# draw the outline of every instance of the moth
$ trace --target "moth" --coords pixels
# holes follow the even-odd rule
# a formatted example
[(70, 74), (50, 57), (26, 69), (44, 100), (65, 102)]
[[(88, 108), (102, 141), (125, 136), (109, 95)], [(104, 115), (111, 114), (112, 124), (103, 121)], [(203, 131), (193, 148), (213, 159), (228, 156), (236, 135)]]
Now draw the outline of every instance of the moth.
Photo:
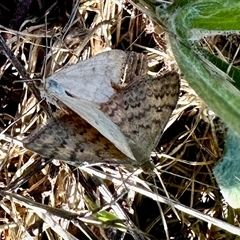
[(45, 91), (42, 94), (52, 101), (52, 99), (62, 102), (67, 112), (58, 115), (39, 130), (32, 133), (23, 143), (25, 147), (46, 157), (50, 157), (68, 162), (74, 165), (79, 165), (85, 162), (92, 163), (104, 162), (127, 163), (138, 165), (144, 164), (149, 159), (151, 152), (160, 139), (164, 129), (176, 105), (178, 99), (180, 84), (179, 76), (177, 72), (171, 72), (163, 76), (153, 77), (146, 75), (146, 59), (143, 55), (131, 52), (129, 54), (119, 50), (112, 50), (97, 55), (87, 60), (63, 69), (46, 79)]

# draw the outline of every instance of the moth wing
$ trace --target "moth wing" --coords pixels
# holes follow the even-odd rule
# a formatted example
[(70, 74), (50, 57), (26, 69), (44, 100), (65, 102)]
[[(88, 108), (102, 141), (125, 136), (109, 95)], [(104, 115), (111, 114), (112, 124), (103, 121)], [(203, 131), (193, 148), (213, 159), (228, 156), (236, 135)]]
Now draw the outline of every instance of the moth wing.
[(54, 80), (59, 83), (63, 86), (65, 90), (73, 96), (79, 97), (86, 100), (97, 103), (103, 103), (108, 101), (115, 92), (114, 86), (121, 86), (123, 82), (126, 83), (125, 80), (130, 81), (136, 76), (140, 76), (147, 73), (147, 60), (145, 55), (133, 52), (126, 52), (119, 50), (111, 50), (109, 51), (103, 52), (88, 59), (62, 69), (52, 75), (46, 79), (47, 83), (50, 80)]
[(75, 113), (73, 111), (70, 115), (66, 113), (59, 115), (42, 127), (31, 133), (23, 142), (24, 147), (46, 157), (65, 161), (72, 165), (78, 166), (84, 162), (93, 163), (105, 162), (116, 163), (129, 163), (127, 157), (122, 153), (107, 139), (103, 136), (94, 128)]
[(121, 90), (111, 98), (111, 100), (107, 103), (102, 105), (102, 111), (108, 115), (114, 123), (116, 123), (127, 138), (135, 157), (140, 164), (146, 161), (146, 157), (149, 159), (151, 152), (159, 141), (172, 113), (176, 105), (178, 99), (180, 86), (180, 80), (179, 75), (175, 72), (171, 72), (162, 77), (154, 77), (146, 76), (136, 80), (126, 88)]
[(105, 137), (111, 142), (123, 153), (128, 157), (133, 160), (135, 160), (130, 147), (125, 137), (117, 125), (110, 120), (103, 112), (98, 109), (96, 105), (86, 100), (78, 98), (68, 96), (67, 94), (63, 94), (59, 93), (56, 91), (57, 92), (52, 92), (53, 95), (68, 107), (76, 113), (96, 129)]
[(49, 77), (46, 81), (50, 80), (54, 80), (61, 84), (67, 92), (74, 96), (91, 101), (100, 103), (105, 102), (114, 94), (114, 90), (112, 84), (118, 85), (123, 77), (124, 73), (124, 69), (126, 64), (127, 59), (127, 55), (124, 51), (118, 50), (113, 50), (109, 51), (103, 52), (88, 59), (62, 69)]

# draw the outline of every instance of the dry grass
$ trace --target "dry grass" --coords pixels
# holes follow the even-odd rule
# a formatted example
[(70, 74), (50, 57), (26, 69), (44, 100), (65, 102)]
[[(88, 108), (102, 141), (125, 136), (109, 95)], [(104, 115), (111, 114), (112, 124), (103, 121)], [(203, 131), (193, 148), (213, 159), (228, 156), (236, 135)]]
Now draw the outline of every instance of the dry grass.
[[(40, 156), (8, 141), (6, 135), (2, 135), (1, 145), (0, 180), (2, 189), (0, 193), (3, 198), (0, 202), (0, 227), (2, 239), (121, 239), (125, 233), (125, 239), (234, 239), (234, 234), (240, 235), (239, 222), (239, 215), (224, 202), (214, 179), (211, 169), (221, 157), (223, 145), (223, 137), (217, 127), (219, 122), (183, 79), (180, 98), (176, 109), (153, 157), (156, 166), (153, 174), (143, 174), (139, 168), (133, 172), (126, 166), (115, 167), (102, 164), (97, 167), (85, 166), (78, 169), (63, 162), (48, 163), (41, 171), (39, 167), (43, 160)], [(170, 70), (176, 67), (163, 30), (156, 26), (143, 14), (126, 1), (88, 1), (80, 6), (67, 4), (63, 17), (56, 17), (56, 5), (46, 17), (47, 26), (43, 21), (35, 23), (27, 23), (28, 29), (24, 25), (19, 32), (1, 26), (2, 32), (12, 34), (10, 49), (21, 61), (32, 79), (48, 75), (66, 65), (72, 64), (96, 54), (108, 48), (115, 48), (147, 53), (151, 72)], [(26, 84), (12, 84), (13, 80), (18, 80), (20, 76), (14, 76), (15, 71), (7, 61), (3, 68), (4, 74), (2, 78), (1, 127), (4, 133), (20, 141), (47, 119), (47, 114), (43, 111)], [(217, 38), (209, 39), (207, 46), (216, 49)]]

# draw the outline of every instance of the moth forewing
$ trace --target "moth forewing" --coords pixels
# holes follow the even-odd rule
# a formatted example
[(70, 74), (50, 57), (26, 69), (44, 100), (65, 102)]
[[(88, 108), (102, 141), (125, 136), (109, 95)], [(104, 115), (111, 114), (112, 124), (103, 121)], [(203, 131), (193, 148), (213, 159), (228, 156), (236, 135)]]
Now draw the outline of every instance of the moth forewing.
[(54, 93), (50, 93), (52, 94), (63, 103), (76, 113), (96, 129), (105, 137), (111, 142), (123, 153), (128, 157), (133, 160), (135, 160), (135, 159), (129, 146), (125, 137), (121, 131), (120, 131), (118, 126), (109, 119), (103, 112), (98, 109), (96, 104), (93, 104), (93, 103), (83, 99), (68, 96), (67, 94), (61, 94), (57, 91)]
[(133, 52), (125, 52), (121, 50), (113, 50), (109, 51), (106, 51), (96, 55), (84, 61), (81, 61), (76, 64), (67, 67), (55, 73), (46, 79), (46, 85), (49, 80), (54, 80), (60, 84), (61, 84), (64, 89), (73, 96), (93, 102), (98, 103), (103, 103), (108, 101), (111, 96), (116, 92), (113, 86), (117, 86), (121, 87), (122, 82), (125, 82), (125, 79), (129, 80), (135, 76), (133, 75), (145, 74), (147, 70), (147, 64), (146, 57), (142, 54), (137, 53)]

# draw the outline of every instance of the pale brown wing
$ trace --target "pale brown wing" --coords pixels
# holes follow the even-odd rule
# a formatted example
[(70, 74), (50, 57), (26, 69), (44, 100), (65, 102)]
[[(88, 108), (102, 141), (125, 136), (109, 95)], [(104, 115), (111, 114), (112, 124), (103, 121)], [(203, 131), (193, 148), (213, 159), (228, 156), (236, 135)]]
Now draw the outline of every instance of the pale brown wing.
[(179, 75), (175, 72), (170, 72), (164, 76), (155, 78), (148, 76), (143, 77), (135, 81), (127, 87), (121, 90), (111, 98), (109, 102), (101, 105), (101, 110), (110, 117), (113, 122), (118, 125), (121, 130), (128, 139), (132, 151), (138, 163), (141, 164), (149, 160), (151, 152), (159, 141), (162, 135), (164, 129), (176, 105), (178, 99), (180, 86), (180, 80)]
[[(55, 73), (46, 79), (46, 92), (48, 92), (48, 82), (51, 80), (58, 82), (70, 95), (96, 103), (103, 103), (109, 100), (115, 92), (115, 90), (112, 86), (118, 87), (123, 83), (131, 81), (134, 77), (143, 75), (147, 73), (147, 60), (145, 55), (134, 52), (125, 52), (121, 50), (110, 50), (96, 55), (84, 61), (81, 61), (76, 64), (67, 67)], [(47, 95), (44, 92), (43, 95)]]
[(99, 110), (99, 105), (93, 103), (86, 100), (80, 98), (76, 98), (68, 95), (64, 92), (64, 88), (56, 82), (54, 80), (50, 80), (49, 83), (52, 83), (51, 91), (52, 95), (60, 100), (63, 104), (76, 113), (82, 118), (90, 124), (100, 133), (116, 146), (119, 150), (131, 159), (135, 160), (130, 147), (125, 137), (122, 132), (117, 125), (110, 120), (103, 112)]
[(23, 142), (24, 147), (43, 156), (65, 161), (75, 166), (79, 166), (85, 162), (90, 163), (108, 162), (121, 164), (128, 163), (127, 157), (123, 154), (107, 139), (89, 124), (75, 113), (69, 110), (70, 114), (63, 114), (57, 117), (39, 130), (39, 129), (34, 132), (26, 139)]

